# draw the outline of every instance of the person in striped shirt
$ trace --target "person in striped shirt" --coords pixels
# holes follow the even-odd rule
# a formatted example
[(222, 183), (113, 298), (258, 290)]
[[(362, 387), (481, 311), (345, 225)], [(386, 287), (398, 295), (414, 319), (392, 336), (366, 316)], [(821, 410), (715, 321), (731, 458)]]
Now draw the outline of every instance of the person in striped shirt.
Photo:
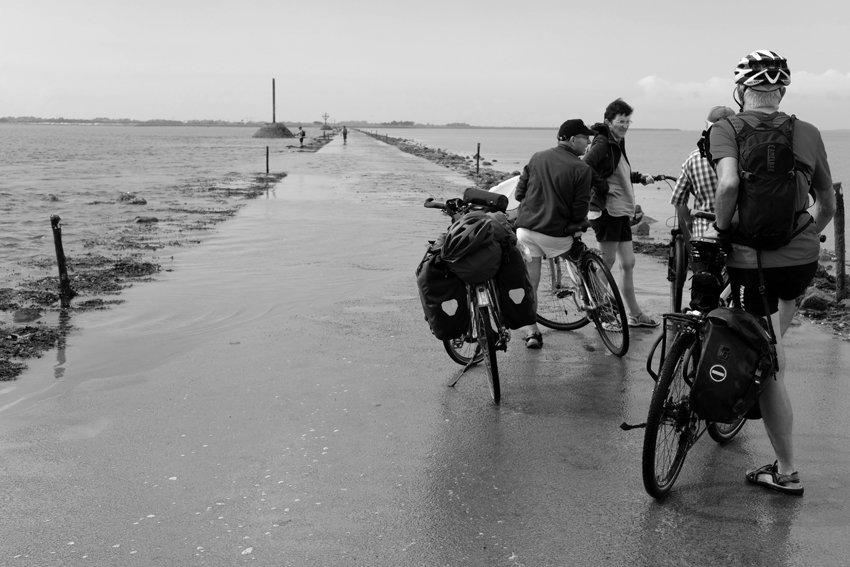
[[(714, 206), (717, 183), (717, 176), (713, 166), (707, 157), (703, 157), (701, 149), (696, 148), (687, 158), (682, 167), (682, 172), (678, 179), (670, 201), (676, 210), (680, 227), (687, 227), (691, 230), (693, 238), (713, 237), (712, 221), (696, 218), (691, 225), (688, 204), (690, 196), (694, 196), (693, 208), (702, 211), (714, 212)], [(715, 106), (710, 111), (707, 117), (705, 128), (707, 132), (715, 122), (724, 118), (736, 114), (731, 107)]]
[[(696, 148), (687, 158), (682, 167), (682, 172), (677, 181), (670, 202), (675, 208), (678, 219), (678, 225), (682, 230), (685, 241), (692, 243), (687, 247), (691, 254), (691, 265), (693, 272), (690, 304), (691, 309), (706, 310), (716, 307), (722, 287), (722, 263), (718, 260), (719, 246), (714, 239), (717, 235), (710, 220), (690, 217), (689, 200), (693, 196), (693, 209), (714, 213), (717, 178), (714, 166), (701, 148)], [(719, 120), (736, 114), (731, 107), (715, 106), (709, 111), (703, 135), (705, 140), (712, 125)]]

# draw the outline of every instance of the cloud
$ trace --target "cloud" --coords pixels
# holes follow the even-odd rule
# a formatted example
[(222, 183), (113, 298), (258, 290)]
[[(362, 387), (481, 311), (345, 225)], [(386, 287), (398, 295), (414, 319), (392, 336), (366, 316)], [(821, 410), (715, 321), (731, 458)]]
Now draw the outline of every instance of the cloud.
[(850, 98), (850, 73), (842, 73), (836, 70), (831, 69), (819, 74), (810, 73), (805, 71), (796, 73), (792, 72), (792, 86), (798, 95), (802, 97), (823, 99), (821, 98), (837, 98), (844, 100)]
[[(707, 109), (714, 105), (723, 104), (735, 107), (732, 96), (734, 85), (730, 77), (713, 77), (703, 81), (673, 82), (657, 75), (649, 75), (636, 82), (640, 93), (634, 105), (641, 112), (641, 121), (665, 127), (694, 128)], [(850, 120), (844, 118), (846, 102), (850, 97), (850, 74), (828, 69), (821, 74), (804, 71), (792, 72), (792, 83), (787, 94), (783, 109), (822, 124), (837, 128), (850, 128)]]

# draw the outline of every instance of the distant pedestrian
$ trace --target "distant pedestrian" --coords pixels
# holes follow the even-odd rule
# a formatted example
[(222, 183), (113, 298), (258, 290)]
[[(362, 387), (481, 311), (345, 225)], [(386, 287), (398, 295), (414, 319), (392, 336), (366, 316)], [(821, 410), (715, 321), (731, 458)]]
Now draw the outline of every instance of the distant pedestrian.
[(648, 184), (654, 182), (654, 178), (632, 170), (625, 151), (624, 139), (632, 122), (632, 107), (620, 98), (607, 105), (604, 114), (604, 122), (595, 124), (590, 128), (597, 133), (584, 159), (598, 174), (594, 179), (594, 187), (591, 197), (588, 216), (607, 266), (611, 268), (617, 259), (622, 277), (620, 290), (628, 312), (628, 325), (634, 327), (656, 327), (660, 323), (640, 309), (635, 295), (633, 272), (636, 261), (632, 241), (631, 222), (636, 212), (633, 183)]
[(299, 125), (297, 135), (299, 139), (300, 145), (303, 149), (303, 142), (306, 135), (306, 134), (302, 127), (300, 126)]
[(347, 139), (348, 131), (345, 125), (342, 129), (342, 134), (344, 142), (344, 144), (347, 143)]

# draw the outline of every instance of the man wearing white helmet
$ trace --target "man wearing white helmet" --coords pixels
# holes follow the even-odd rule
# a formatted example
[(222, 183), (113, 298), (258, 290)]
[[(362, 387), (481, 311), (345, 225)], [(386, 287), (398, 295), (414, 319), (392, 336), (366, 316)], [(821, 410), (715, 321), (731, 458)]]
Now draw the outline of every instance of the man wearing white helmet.
[[(758, 316), (769, 316), (776, 332), (778, 369), (775, 379), (768, 380), (759, 402), (765, 428), (775, 453), (776, 462), (748, 471), (745, 477), (748, 482), (787, 494), (802, 495), (803, 489), (795, 463), (792, 440), (793, 418), (791, 403), (785, 383), (785, 355), (782, 337), (788, 329), (796, 309), (795, 299), (804, 292), (817, 270), (819, 254), (819, 234), (831, 220), (835, 210), (835, 197), (824, 145), (819, 131), (812, 125), (779, 111), (779, 106), (792, 79), (786, 59), (771, 51), (758, 49), (740, 60), (734, 72), (736, 86), (733, 97), (742, 110), (736, 117), (716, 123), (710, 134), (711, 153), (717, 168), (716, 225), (719, 240), (725, 242), (729, 252), (727, 267), (737, 298), (745, 310)], [(762, 122), (773, 128), (788, 128), (788, 119), (791, 127), (796, 193), (789, 196), (796, 202), (793, 231), (789, 241), (775, 248), (770, 246), (749, 246), (741, 242), (749, 221), (742, 218), (738, 224), (733, 224), (733, 217), (747, 196), (747, 189), (756, 183), (739, 174), (738, 132), (746, 125), (753, 127)], [(812, 209), (806, 210), (810, 191), (817, 201)], [(765, 295), (759, 293), (759, 277), (763, 274)], [(769, 313), (763, 312), (765, 303)]]

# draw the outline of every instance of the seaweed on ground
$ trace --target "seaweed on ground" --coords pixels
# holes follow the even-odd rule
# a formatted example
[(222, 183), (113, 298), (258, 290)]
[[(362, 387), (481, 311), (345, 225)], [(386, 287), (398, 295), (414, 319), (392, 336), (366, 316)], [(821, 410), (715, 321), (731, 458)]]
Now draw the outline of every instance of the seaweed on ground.
[[(205, 184), (204, 194), (218, 203), (223, 202), (225, 206), (187, 208), (183, 202), (176, 203), (165, 212), (170, 216), (166, 222), (151, 218), (115, 228), (111, 233), (87, 239), (83, 243), (84, 252), (66, 250), (66, 262), (69, 282), (73, 295), (67, 308), (61, 308), (60, 283), (55, 258), (42, 257), (29, 261), (26, 267), (37, 275), (26, 277), (12, 287), (0, 288), (0, 381), (14, 380), (26, 369), (26, 359), (41, 357), (45, 352), (57, 346), (73, 328), (69, 317), (76, 312), (105, 309), (122, 302), (115, 297), (128, 286), (138, 282), (151, 281), (162, 268), (153, 253), (166, 248), (198, 243), (200, 238), (186, 235), (198, 234), (232, 217), (249, 200), (264, 194), (270, 186), (285, 177), (285, 172), (267, 175), (256, 174), (248, 184), (228, 181)], [(59, 323), (47, 322), (44, 313), (60, 311)], [(324, 144), (316, 144), (310, 149), (314, 151)], [(57, 275), (44, 275), (54, 271)]]

